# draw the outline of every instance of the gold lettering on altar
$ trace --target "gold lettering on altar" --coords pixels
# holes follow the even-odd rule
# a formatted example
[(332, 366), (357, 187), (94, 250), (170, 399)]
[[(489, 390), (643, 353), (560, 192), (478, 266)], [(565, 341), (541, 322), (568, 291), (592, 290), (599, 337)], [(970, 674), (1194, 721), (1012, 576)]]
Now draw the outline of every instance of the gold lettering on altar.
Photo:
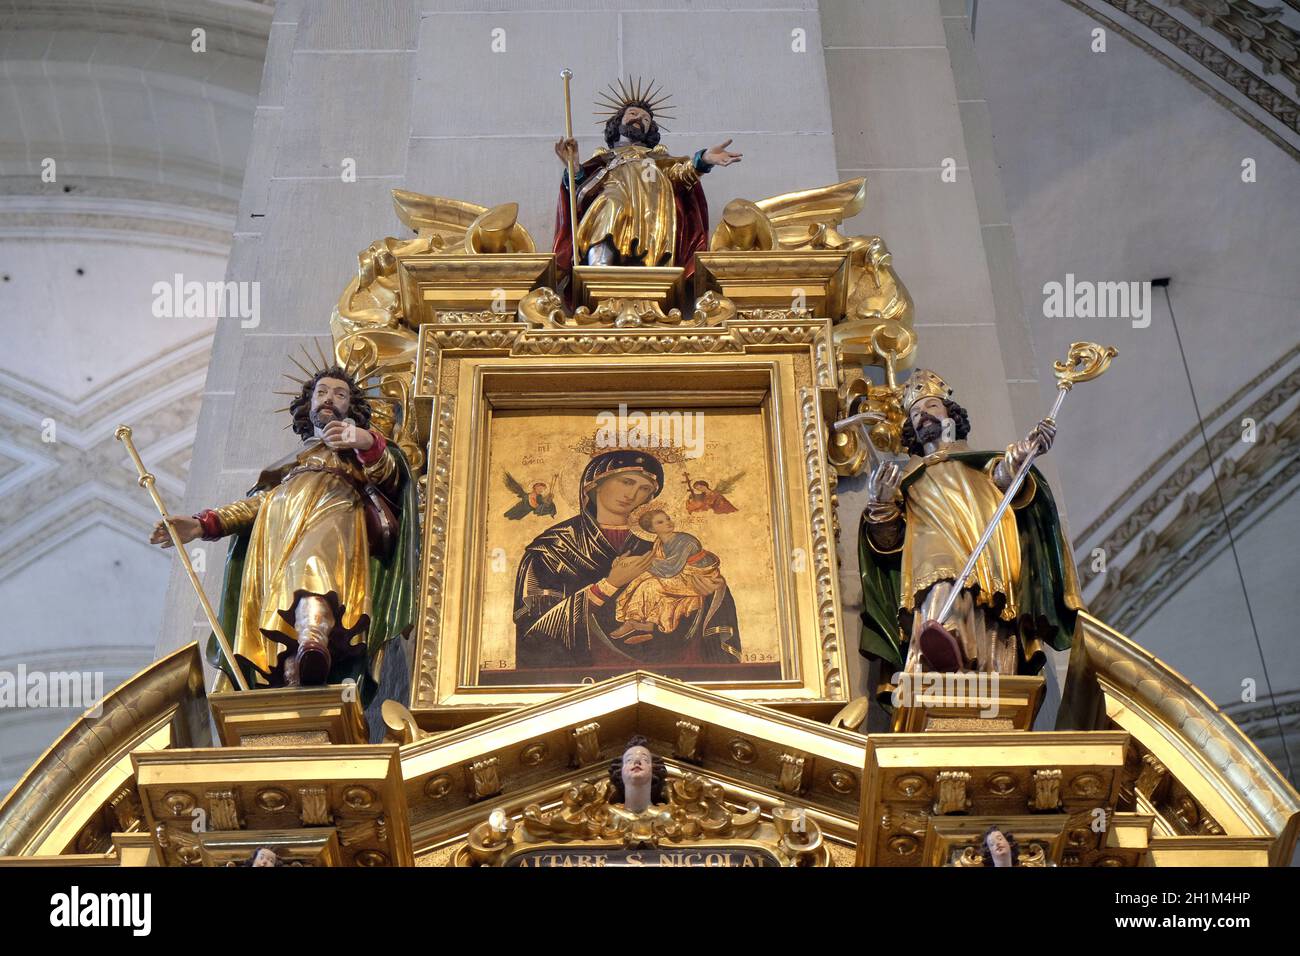
[(525, 852), (515, 857), (507, 865), (532, 868), (573, 868), (614, 866), (645, 867), (723, 868), (759, 867), (777, 864), (760, 848), (726, 849), (694, 849), (627, 850), (612, 848), (606, 852), (540, 851)]

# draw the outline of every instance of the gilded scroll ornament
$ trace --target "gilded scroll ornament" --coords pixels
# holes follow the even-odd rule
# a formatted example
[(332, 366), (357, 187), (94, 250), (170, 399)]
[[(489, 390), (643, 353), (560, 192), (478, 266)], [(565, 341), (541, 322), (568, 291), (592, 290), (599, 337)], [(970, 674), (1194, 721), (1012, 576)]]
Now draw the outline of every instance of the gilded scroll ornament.
[(970, 806), (967, 790), (971, 776), (967, 771), (941, 771), (936, 778), (936, 797), (933, 807), (933, 812), (938, 815), (965, 812)]
[(1047, 770), (1041, 769), (1036, 771), (1033, 776), (1033, 791), (1030, 807), (1036, 811), (1054, 811), (1061, 805), (1061, 782), (1062, 772), (1058, 769)]
[(651, 752), (645, 737), (633, 736), (623, 754), (612, 760), (605, 778), (579, 783), (565, 791), (557, 807), (544, 811), (539, 804), (528, 805), (517, 822), (498, 809), (473, 828), (452, 862), (458, 866), (521, 866), (702, 865), (707, 866), (828, 865), (830, 859), (817, 826), (803, 808), (774, 806), (770, 823), (762, 820), (757, 803), (737, 811), (726, 802), (722, 786), (693, 773), (669, 780), (663, 760)]
[[(864, 208), (866, 196), (866, 179), (857, 178), (843, 182), (789, 193), (757, 201), (738, 199), (729, 202), (710, 240), (710, 250), (755, 252), (828, 250), (848, 253), (849, 261), (843, 313), (831, 316), (836, 322), (835, 340), (851, 359), (879, 364), (870, 344), (873, 331), (885, 324), (910, 329), (914, 319), (913, 300), (894, 268), (892, 256), (881, 236), (845, 236), (837, 228)], [(900, 356), (900, 366), (910, 356), (910, 352)]]
[(405, 261), (429, 256), (470, 258), (508, 254), (525, 255), (536, 251), (532, 237), (517, 220), (518, 204), (508, 202), (490, 208), (451, 198), (425, 195), (400, 189), (392, 191), (397, 218), (416, 233), (413, 239), (386, 238), (375, 241), (358, 255), (358, 271), (341, 295), (330, 319), (335, 357), (341, 364), (363, 355), (382, 395), (397, 408), (388, 438), (399, 445), (417, 473), (423, 466), (422, 446), (427, 433), (411, 400), (411, 380), (418, 337), (416, 323), (403, 306), (401, 267)]

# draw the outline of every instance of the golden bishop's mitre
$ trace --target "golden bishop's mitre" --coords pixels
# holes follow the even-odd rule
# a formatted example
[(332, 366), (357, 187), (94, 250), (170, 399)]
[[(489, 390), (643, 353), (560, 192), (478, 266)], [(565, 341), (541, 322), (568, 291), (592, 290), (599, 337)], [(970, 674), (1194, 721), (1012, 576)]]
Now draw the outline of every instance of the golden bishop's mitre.
[(940, 376), (928, 369), (915, 369), (904, 385), (902, 391), (901, 402), (904, 413), (908, 412), (913, 404), (922, 399), (932, 397), (943, 399), (949, 399), (952, 394), (952, 390)]

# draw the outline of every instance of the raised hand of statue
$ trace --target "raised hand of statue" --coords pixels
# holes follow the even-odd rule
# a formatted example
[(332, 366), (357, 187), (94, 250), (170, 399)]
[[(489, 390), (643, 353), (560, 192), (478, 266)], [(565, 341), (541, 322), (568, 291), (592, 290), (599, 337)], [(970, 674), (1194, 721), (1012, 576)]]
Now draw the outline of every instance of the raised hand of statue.
[(322, 440), (327, 447), (336, 450), (353, 449), (363, 451), (370, 449), (374, 443), (374, 436), (366, 429), (359, 428), (349, 419), (331, 421), (321, 433)]
[[(187, 516), (173, 516), (168, 519), (177, 536), (182, 543), (187, 543), (202, 536), (202, 526), (197, 519)], [(149, 539), (150, 544), (158, 545), (165, 549), (173, 547), (173, 542), (161, 519), (155, 524)]]
[(1025, 440), (1013, 443), (1009, 448), (1007, 454), (1007, 467), (1011, 475), (1017, 473), (1031, 454), (1042, 455), (1051, 448), (1056, 432), (1056, 424), (1044, 418), (1031, 430)]
[(567, 165), (571, 160), (576, 166), (578, 163), (578, 146), (575, 138), (562, 138), (557, 140), (554, 147), (557, 157)]
[(607, 578), (610, 584), (620, 588), (629, 583), (641, 574), (648, 570), (653, 560), (653, 553), (649, 552), (641, 556), (625, 555), (615, 558)]
[(882, 504), (889, 504), (897, 501), (901, 496), (902, 471), (895, 462), (886, 462), (879, 466), (872, 474), (868, 482), (868, 494), (872, 502)]
[(1056, 423), (1049, 419), (1042, 419), (1030, 432), (1027, 440), (1037, 442), (1037, 454), (1041, 455), (1049, 451), (1052, 446), (1057, 430)]
[(703, 154), (704, 161), (714, 166), (727, 166), (733, 163), (741, 161), (743, 154), (739, 152), (731, 152), (726, 148), (733, 142), (732, 138), (708, 149)]

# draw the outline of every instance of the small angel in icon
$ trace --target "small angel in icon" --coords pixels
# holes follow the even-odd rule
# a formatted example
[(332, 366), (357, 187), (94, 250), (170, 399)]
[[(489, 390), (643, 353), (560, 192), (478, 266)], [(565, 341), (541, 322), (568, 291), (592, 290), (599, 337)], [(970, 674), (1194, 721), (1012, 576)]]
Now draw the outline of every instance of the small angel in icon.
[(504, 513), (505, 517), (512, 520), (519, 520), (529, 515), (553, 516), (557, 514), (553, 489), (558, 479), (558, 474), (554, 476), (550, 484), (542, 481), (532, 481), (531, 490), (526, 489), (508, 470), (503, 478), (508, 489), (520, 499)]
[(741, 471), (719, 482), (716, 488), (712, 488), (707, 480), (699, 479), (691, 479), (688, 473), (685, 477), (688, 492), (686, 507), (688, 513), (711, 511), (717, 514), (730, 514), (740, 510), (727, 499), (726, 494), (731, 492), (746, 472)]

